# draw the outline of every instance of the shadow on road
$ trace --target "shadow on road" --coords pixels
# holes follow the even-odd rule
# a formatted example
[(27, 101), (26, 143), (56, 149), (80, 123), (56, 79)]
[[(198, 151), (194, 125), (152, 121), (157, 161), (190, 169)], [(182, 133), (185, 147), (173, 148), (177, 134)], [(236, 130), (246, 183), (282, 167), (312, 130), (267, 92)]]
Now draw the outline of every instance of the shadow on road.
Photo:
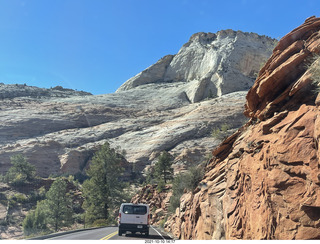
[[(150, 235), (147, 237), (143, 234), (134, 234), (130, 233), (125, 235), (127, 237), (128, 237), (140, 239), (164, 239), (161, 236), (157, 235)], [(168, 239), (170, 238), (165, 238)]]

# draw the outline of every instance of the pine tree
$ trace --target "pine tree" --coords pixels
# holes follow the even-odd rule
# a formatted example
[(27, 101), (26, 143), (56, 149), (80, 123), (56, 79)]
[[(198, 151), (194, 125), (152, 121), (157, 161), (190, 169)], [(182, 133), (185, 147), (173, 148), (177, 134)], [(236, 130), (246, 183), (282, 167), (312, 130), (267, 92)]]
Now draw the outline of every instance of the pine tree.
[(109, 211), (120, 204), (124, 197), (123, 195), (123, 191), (125, 184), (119, 180), (119, 178), (123, 172), (123, 168), (120, 165), (121, 161), (124, 160), (123, 156), (117, 153), (114, 149), (110, 148), (110, 144), (105, 143), (98, 152), (95, 153), (89, 168), (86, 172), (90, 178), (83, 183), (83, 194), (85, 198), (83, 206), (85, 210), (85, 218), (86, 222), (93, 223), (94, 220), (101, 219), (108, 219), (110, 215)]
[(61, 227), (70, 225), (72, 222), (72, 201), (70, 197), (67, 192), (67, 185), (66, 181), (62, 179), (59, 179), (54, 181), (49, 190), (46, 194), (46, 198), (45, 202), (47, 209), (47, 219), (48, 223), (54, 227), (56, 233)]
[(172, 166), (173, 162), (171, 155), (168, 152), (164, 151), (163, 151), (157, 159), (158, 160), (155, 165), (155, 173), (159, 180), (163, 181), (165, 184), (170, 180), (173, 178), (173, 170)]
[(36, 171), (34, 166), (28, 162), (26, 158), (20, 154), (16, 155), (15, 155), (10, 158), (12, 166), (8, 171), (5, 177), (7, 181), (8, 182), (15, 185), (19, 185), (23, 184), (27, 182), (31, 182), (35, 177), (35, 173)]

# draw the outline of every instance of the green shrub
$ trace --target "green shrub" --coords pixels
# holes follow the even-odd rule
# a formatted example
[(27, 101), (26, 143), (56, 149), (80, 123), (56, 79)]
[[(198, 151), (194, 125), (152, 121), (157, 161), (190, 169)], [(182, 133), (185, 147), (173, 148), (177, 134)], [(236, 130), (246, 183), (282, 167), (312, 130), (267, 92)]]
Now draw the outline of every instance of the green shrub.
[(41, 187), (37, 190), (32, 191), (28, 196), (28, 202), (35, 203), (40, 200), (44, 200), (45, 198), (46, 191), (44, 186)]
[(83, 223), (83, 214), (77, 213), (79, 214), (74, 214), (73, 217), (75, 223)]
[(191, 191), (195, 189), (199, 182), (202, 178), (204, 174), (204, 170), (202, 165), (198, 165), (200, 166), (196, 166), (192, 167), (186, 172), (176, 175), (173, 181), (172, 188), (173, 194), (170, 199), (170, 204), (168, 208), (169, 212), (175, 212), (176, 208), (180, 207), (180, 199), (182, 195), (185, 191)]
[(8, 201), (9, 209), (16, 206), (17, 204), (16, 200), (12, 198), (9, 198)]
[(222, 124), (220, 128), (222, 132), (227, 132), (229, 130), (230, 126), (228, 124), (224, 123), (225, 124)]
[(170, 199), (170, 205), (168, 207), (168, 211), (172, 213), (175, 213), (176, 209), (180, 206), (180, 199), (182, 195), (183, 194), (174, 194), (176, 195), (172, 195)]
[(108, 224), (108, 220), (106, 219), (98, 219), (94, 221), (92, 225), (92, 226), (97, 227), (107, 226)]
[(44, 201), (38, 201), (37, 205), (35, 210), (29, 211), (22, 224), (24, 233), (27, 236), (34, 234), (46, 233), (50, 231), (47, 225), (47, 216), (46, 218), (47, 213), (46, 206), (46, 202)]
[(160, 220), (159, 224), (160, 228), (162, 228), (163, 229), (165, 224), (167, 221), (168, 216), (166, 214), (166, 217), (164, 219)]
[(18, 203), (23, 203), (28, 202), (28, 198), (23, 194), (19, 193), (17, 193), (13, 195), (12, 198), (12, 199)]
[(216, 127), (212, 130), (211, 135), (213, 137), (217, 139), (221, 140), (227, 136), (228, 136), (228, 130), (230, 129), (230, 125), (226, 123), (223, 123), (220, 127)]

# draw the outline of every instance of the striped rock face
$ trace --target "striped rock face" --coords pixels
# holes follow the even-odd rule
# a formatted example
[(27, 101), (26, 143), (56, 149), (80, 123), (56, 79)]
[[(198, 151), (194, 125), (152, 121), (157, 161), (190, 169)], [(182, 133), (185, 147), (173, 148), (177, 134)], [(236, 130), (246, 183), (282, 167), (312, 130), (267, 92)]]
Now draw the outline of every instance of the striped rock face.
[(320, 113), (318, 93), (320, 65), (317, 56), (320, 49), (320, 18), (311, 17), (300, 26), (282, 38), (275, 48), (271, 57), (261, 70), (255, 84), (248, 92), (245, 113), (250, 119), (248, 123), (220, 144), (213, 152), (213, 158), (207, 167), (206, 174), (198, 187), (191, 193), (183, 195), (180, 207), (167, 223), (167, 229), (182, 239), (320, 239), (320, 153), (319, 149), (320, 127)]

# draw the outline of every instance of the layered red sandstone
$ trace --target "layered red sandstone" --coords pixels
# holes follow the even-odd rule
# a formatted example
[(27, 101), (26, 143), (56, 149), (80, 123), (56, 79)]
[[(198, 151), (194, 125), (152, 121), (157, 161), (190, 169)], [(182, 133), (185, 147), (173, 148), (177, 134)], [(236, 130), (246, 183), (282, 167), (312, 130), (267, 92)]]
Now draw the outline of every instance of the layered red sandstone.
[(198, 188), (192, 192), (183, 195), (180, 206), (166, 224), (166, 228), (181, 239), (320, 239), (320, 153), (319, 149), (320, 127), (320, 100), (317, 96), (315, 69), (320, 68), (319, 62), (315, 58), (320, 51), (320, 18), (310, 17), (303, 24), (282, 38), (275, 48), (271, 57), (261, 70), (255, 83), (248, 93), (244, 114), (252, 119), (213, 151), (213, 158), (207, 167), (205, 175)]

